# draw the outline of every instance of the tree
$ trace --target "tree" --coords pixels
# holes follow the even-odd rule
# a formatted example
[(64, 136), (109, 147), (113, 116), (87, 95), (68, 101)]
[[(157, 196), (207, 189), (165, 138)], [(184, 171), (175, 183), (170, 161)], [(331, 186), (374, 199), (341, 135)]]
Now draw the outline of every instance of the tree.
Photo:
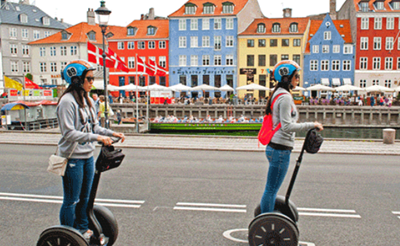
[(32, 74), (28, 73), (24, 76), (27, 78), (32, 81), (33, 81), (33, 77)]

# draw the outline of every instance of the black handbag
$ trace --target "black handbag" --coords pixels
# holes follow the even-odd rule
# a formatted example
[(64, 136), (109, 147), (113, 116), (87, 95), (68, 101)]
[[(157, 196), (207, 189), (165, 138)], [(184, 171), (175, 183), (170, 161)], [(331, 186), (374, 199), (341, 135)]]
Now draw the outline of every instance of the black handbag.
[(323, 137), (318, 133), (319, 132), (315, 129), (308, 131), (304, 145), (305, 150), (309, 153), (314, 154), (318, 152), (323, 142)]
[(101, 148), (101, 152), (96, 162), (96, 169), (101, 172), (102, 172), (118, 167), (122, 162), (125, 156), (122, 152), (122, 149), (115, 149), (113, 145), (109, 146), (102, 146)]

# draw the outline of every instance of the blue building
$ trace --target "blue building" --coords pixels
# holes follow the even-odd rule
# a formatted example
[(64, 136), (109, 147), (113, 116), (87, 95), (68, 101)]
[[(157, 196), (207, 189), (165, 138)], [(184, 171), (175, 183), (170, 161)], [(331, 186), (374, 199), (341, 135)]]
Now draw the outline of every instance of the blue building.
[[(355, 57), (355, 49), (351, 34), (350, 21), (348, 20), (333, 20), (328, 13), (324, 20), (312, 20), (311, 22), (308, 41), (304, 56), (304, 64), (303, 69), (304, 73), (303, 86), (306, 88), (315, 84), (321, 84), (333, 87), (335, 87), (346, 84), (354, 85)], [(309, 96), (307, 90), (304, 95)], [(316, 92), (313, 92), (312, 96), (316, 96)]]
[[(252, 22), (254, 18), (261, 17), (262, 14), (257, 0), (190, 0), (178, 10), (169, 16), (169, 37), (170, 41), (169, 50), (169, 66), (170, 86), (180, 83), (193, 87), (204, 84), (219, 87), (223, 86), (227, 84), (234, 88), (237, 86), (237, 59), (238, 41), (237, 37), (238, 33), (243, 31)], [(191, 93), (193, 97), (196, 96), (213, 97), (226, 96), (226, 92), (210, 91), (203, 95), (201, 91)]]

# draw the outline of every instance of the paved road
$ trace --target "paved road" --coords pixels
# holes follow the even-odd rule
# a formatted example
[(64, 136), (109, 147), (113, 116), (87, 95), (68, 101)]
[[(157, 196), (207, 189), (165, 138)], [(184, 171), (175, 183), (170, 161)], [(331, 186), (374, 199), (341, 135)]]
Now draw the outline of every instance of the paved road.
[[(246, 232), (239, 229), (246, 229), (252, 218), (253, 209), (259, 201), (265, 181), (266, 163), (263, 153), (247, 152), (135, 149), (128, 149), (123, 150), (127, 155), (122, 167), (103, 174), (98, 195), (98, 202), (105, 203), (117, 217), (120, 228), (120, 235), (116, 245), (146, 246), (151, 245), (210, 245), (243, 246)], [(398, 231), (400, 224), (399, 182), (400, 170), (397, 156), (355, 155), (342, 155), (319, 154), (305, 156), (292, 197), (301, 212), (299, 224), (301, 241), (311, 242), (318, 246), (377, 245), (398, 245), (400, 238)], [(0, 187), (0, 233), (2, 240), (1, 245), (34, 245), (40, 233), (44, 228), (58, 223), (57, 217), (62, 194), (60, 178), (45, 172), (47, 156), (54, 150), (53, 146), (31, 146), (2, 144), (0, 148), (1, 152)], [(286, 180), (279, 194), (284, 194), (289, 180)], [(292, 168), (298, 154), (292, 154)]]

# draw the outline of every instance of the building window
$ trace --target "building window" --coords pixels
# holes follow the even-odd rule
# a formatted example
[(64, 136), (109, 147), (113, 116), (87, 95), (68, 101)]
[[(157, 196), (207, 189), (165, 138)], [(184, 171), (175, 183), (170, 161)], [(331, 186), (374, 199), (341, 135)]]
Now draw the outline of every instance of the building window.
[(329, 31), (325, 31), (324, 34), (324, 40), (331, 40), (331, 32)]
[(231, 3), (223, 3), (223, 9), (222, 13), (233, 13), (234, 9), (234, 5)]
[[(69, 62), (60, 62), (60, 71), (61, 71), (65, 68), (68, 63)], [(102, 67), (102, 66), (101, 65), (101, 67)]]
[(374, 29), (377, 30), (381, 30), (382, 28), (382, 18), (380, 17), (375, 17), (374, 20)]
[(135, 57), (128, 57), (128, 68), (135, 68)]
[(196, 36), (192, 36), (190, 37), (191, 43), (190, 47), (198, 47), (198, 37)]
[(390, 88), (392, 88), (392, 85), (391, 80), (385, 80), (385, 87)]
[(270, 47), (277, 47), (277, 43), (278, 43), (277, 39), (270, 39)]
[(352, 54), (353, 52), (353, 46), (351, 45), (345, 45), (344, 48), (344, 54)]
[(234, 19), (232, 18), (227, 18), (226, 21), (226, 29), (229, 30), (230, 30), (234, 29)]
[(127, 48), (130, 49), (134, 49), (135, 47), (135, 42), (133, 41), (129, 41), (131, 42), (127, 42)]
[(382, 1), (378, 1), (376, 2), (375, 3), (377, 11), (378, 10), (384, 10), (384, 2)]
[(159, 41), (159, 49), (166, 49), (166, 41)]
[(333, 45), (333, 47), (332, 52), (335, 53), (340, 53), (340, 45)]
[(368, 63), (368, 58), (366, 57), (361, 57), (360, 60), (360, 69), (362, 70), (366, 70), (368, 69), (368, 65), (367, 61)]
[(155, 49), (155, 41), (149, 41), (148, 44), (148, 48), (151, 49)]
[(369, 28), (369, 19), (368, 17), (365, 17), (361, 18), (361, 29), (364, 30), (368, 30)]
[(196, 55), (191, 55), (191, 66), (198, 66), (198, 56)]
[(10, 62), (11, 68), (11, 72), (18, 72), (18, 62), (16, 61), (12, 61)]
[(179, 58), (179, 66), (186, 66), (187, 63), (186, 62), (187, 57), (184, 55), (180, 55)]
[(394, 17), (387, 17), (386, 20), (386, 29), (389, 30), (393, 30), (394, 28)]
[(67, 40), (68, 38), (68, 33), (64, 32), (62, 32), (62, 40)]
[(209, 66), (210, 64), (210, 55), (203, 55), (202, 58), (202, 65), (205, 66)]
[(269, 57), (270, 62), (269, 66), (271, 66), (271, 67), (276, 65), (277, 63), (277, 55), (273, 54)]
[(202, 47), (210, 47), (210, 37), (208, 36), (203, 36), (202, 39)]
[(247, 55), (247, 66), (249, 67), (253, 67), (254, 65), (254, 55)]
[(43, 20), (43, 25), (49, 26), (50, 24), (50, 18), (48, 17), (43, 17), (42, 22)]
[(186, 37), (179, 37), (179, 48), (186, 48)]
[(343, 63), (343, 71), (350, 71), (351, 69), (351, 61), (349, 60), (344, 60)]
[(206, 18), (204, 19), (202, 19), (202, 30), (209, 30), (210, 28), (210, 19)]
[(60, 49), (60, 55), (62, 56), (66, 56), (67, 54), (67, 47), (65, 46), (61, 46)]
[(159, 59), (159, 66), (165, 68), (166, 68), (166, 56), (160, 56)]
[(40, 31), (36, 30), (34, 30), (33, 33), (33, 39), (35, 40), (40, 39)]
[(226, 55), (226, 65), (229, 66), (233, 66), (234, 65), (233, 58), (235, 56), (231, 55)]
[(282, 39), (282, 47), (289, 47), (289, 42), (290, 44), (289, 40), (290, 39)]
[(266, 40), (264, 39), (259, 39), (258, 42), (258, 47), (266, 47)]
[(11, 55), (17, 55), (18, 51), (18, 47), (17, 49), (18, 45), (16, 44), (10, 44), (10, 51)]
[(266, 24), (261, 23), (259, 25), (258, 23), (257, 29), (257, 33), (265, 33), (266, 30), (265, 25)]
[(159, 84), (163, 86), (166, 86), (166, 77), (164, 76), (160, 76), (159, 79)]
[(340, 71), (340, 61), (338, 60), (333, 60), (332, 63), (332, 71)]
[(50, 65), (50, 71), (53, 72), (57, 72), (57, 63), (55, 62), (51, 62)]
[(278, 23), (274, 23), (272, 27), (272, 32), (275, 33), (279, 33), (281, 31), (280, 24)]
[(329, 71), (329, 60), (322, 60), (321, 63), (321, 71)]
[(56, 47), (50, 47), (50, 56), (56, 56)]
[(385, 70), (392, 70), (393, 68), (393, 58), (391, 57), (386, 57), (385, 60)]
[(374, 50), (381, 50), (381, 37), (374, 37)]
[(392, 8), (395, 10), (400, 10), (400, 2), (396, 2), (392, 1), (391, 5), (392, 3)]
[(400, 70), (400, 57), (398, 57), (397, 60), (397, 69)]
[(23, 62), (23, 72), (25, 73), (29, 73), (30, 71), (30, 62)]
[(23, 23), (27, 23), (28, 21), (28, 16), (25, 14), (21, 14), (20, 17), (20, 22)]
[(9, 35), (11, 39), (16, 39), (17, 37), (17, 29), (15, 28), (10, 28), (9, 31)]
[(39, 50), (40, 57), (42, 57), (46, 56), (46, 48), (44, 47), (40, 47)]
[(247, 42), (247, 47), (254, 47), (254, 39), (248, 39)]
[(196, 5), (192, 4), (192, 5), (189, 4), (185, 6), (185, 14), (195, 14), (196, 10)]
[(360, 40), (360, 50), (368, 50), (368, 37), (361, 37)]
[(391, 50), (389, 51), (393, 50), (393, 43), (394, 45), (393, 40), (395, 38), (391, 37), (386, 37), (386, 50)]
[(47, 72), (47, 67), (45, 62), (41, 62), (39, 63), (40, 67), (40, 72), (43, 72), (41, 73), (46, 72)]
[(300, 47), (301, 45), (301, 39), (293, 39), (293, 47)]
[(368, 12), (369, 10), (369, 2), (361, 2), (360, 4), (360, 8), (361, 12)]
[(118, 50), (123, 50), (124, 48), (124, 42), (118, 42)]
[(29, 38), (29, 34), (28, 29), (22, 29), (21, 31), (21, 35), (23, 39), (28, 39)]
[(215, 30), (219, 30), (222, 29), (222, 22), (221, 18), (215, 18), (214, 21), (214, 28)]
[(373, 60), (373, 69), (376, 70), (380, 70), (381, 58), (379, 57), (374, 57)]
[(289, 55), (287, 54), (282, 54), (281, 57), (281, 61), (285, 60), (289, 60)]
[(30, 53), (30, 47), (27, 45), (22, 45), (22, 54), (25, 55), (29, 55)]
[(135, 28), (133, 27), (128, 27), (127, 30), (127, 36), (134, 36), (135, 34)]
[(191, 30), (198, 30), (198, 19), (192, 19), (190, 20), (191, 26)]
[(155, 35), (156, 31), (156, 28), (152, 26), (149, 26), (147, 29), (147, 35)]
[(222, 64), (222, 56), (220, 55), (214, 55), (214, 65), (217, 66), (221, 66)]
[(302, 56), (299, 55), (293, 55), (293, 61), (297, 63), (297, 65), (298, 63), (300, 67), (301, 65), (300, 57)]
[(71, 55), (77, 55), (77, 46), (71, 46)]
[(318, 71), (318, 60), (311, 60), (310, 63), (310, 70), (313, 71)]
[(214, 39), (214, 46), (215, 50), (221, 50), (222, 42), (222, 37), (220, 36), (215, 36)]
[(203, 14), (212, 14), (214, 13), (215, 5), (211, 4), (204, 4), (203, 7)]
[(179, 30), (186, 30), (186, 19), (179, 19)]
[(266, 55), (258, 55), (258, 66), (264, 66), (262, 67), (266, 66)]
[(289, 32), (296, 33), (298, 32), (298, 24), (296, 23), (291, 23), (289, 28)]
[(313, 45), (313, 53), (319, 53), (319, 45)]
[[(94, 41), (96, 40), (96, 33), (95, 32), (91, 32), (89, 33), (88, 34), (89, 40)], [(45, 38), (46, 36), (46, 31), (45, 33)]]
[(360, 82), (360, 86), (361, 88), (365, 88), (366, 86), (366, 80), (365, 79), (361, 79)]
[(322, 48), (322, 53), (329, 53), (329, 45), (323, 45)]
[(226, 47), (234, 47), (234, 36), (227, 36), (226, 39)]
[(374, 79), (376, 80), (372, 80), (372, 85), (375, 86), (375, 85), (379, 85), (379, 80), (378, 80)]
[(145, 41), (141, 41), (139, 42), (138, 43), (138, 49), (145, 49)]

